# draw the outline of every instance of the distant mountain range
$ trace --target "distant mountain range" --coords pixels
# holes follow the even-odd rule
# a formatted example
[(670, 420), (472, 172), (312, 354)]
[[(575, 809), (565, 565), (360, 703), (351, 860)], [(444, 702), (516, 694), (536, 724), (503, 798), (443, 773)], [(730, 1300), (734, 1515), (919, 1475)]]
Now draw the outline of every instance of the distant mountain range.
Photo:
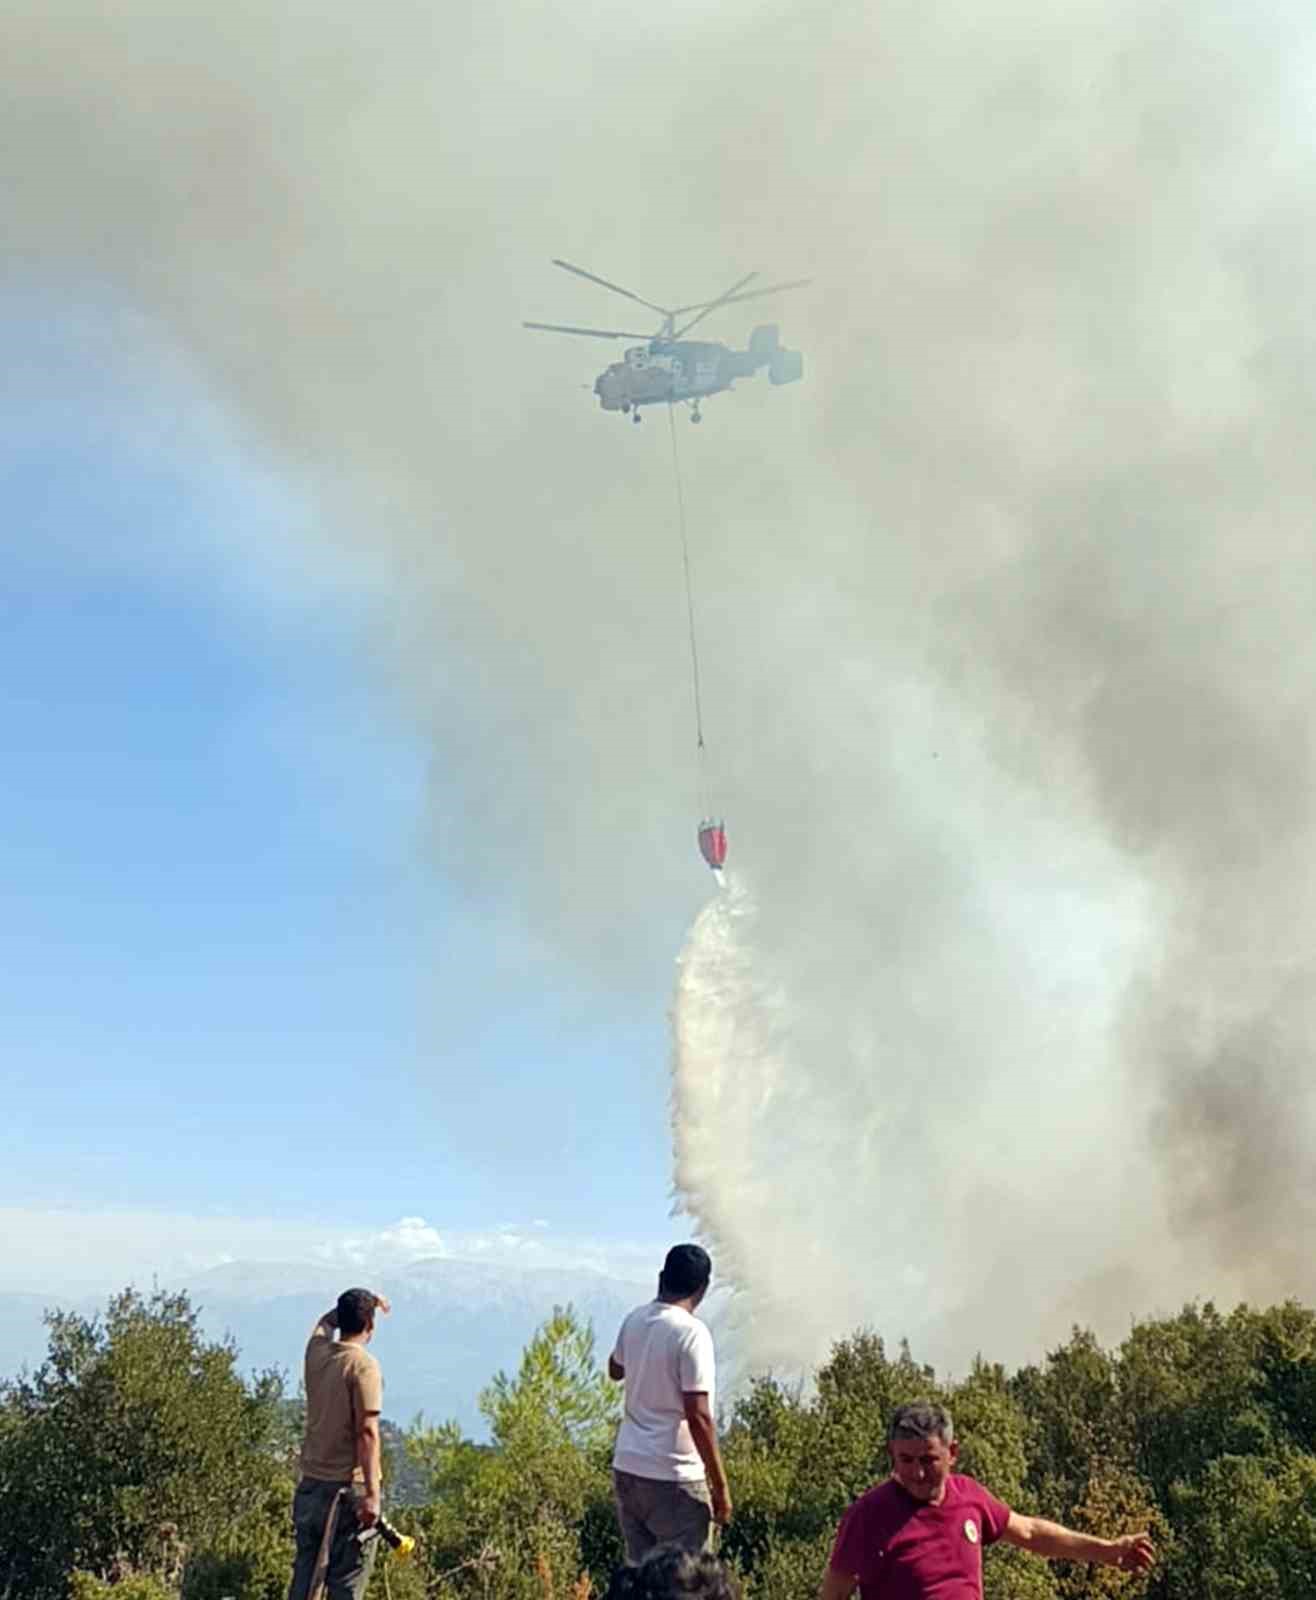
[[(200, 1273), (184, 1284), (209, 1337), (233, 1336), (244, 1370), (280, 1367), (287, 1376), (290, 1393), (296, 1393), (305, 1341), (315, 1320), (350, 1282), (360, 1281), (390, 1296), (393, 1315), (380, 1321), (373, 1346), (385, 1374), (385, 1415), (406, 1426), (421, 1412), (432, 1423), (452, 1418), (477, 1437), (485, 1433), (477, 1408), (478, 1393), (498, 1370), (514, 1370), (526, 1341), (555, 1307), (569, 1303), (595, 1327), (600, 1362), (605, 1360), (620, 1319), (633, 1306), (653, 1293), (653, 1282), (629, 1281), (587, 1269), (533, 1268), (438, 1257), (415, 1261), (377, 1274), (315, 1263), (235, 1262)], [(105, 1302), (0, 1292), (0, 1376), (14, 1376), (22, 1366), (37, 1366), (46, 1351), (43, 1309), (54, 1304), (92, 1314)]]

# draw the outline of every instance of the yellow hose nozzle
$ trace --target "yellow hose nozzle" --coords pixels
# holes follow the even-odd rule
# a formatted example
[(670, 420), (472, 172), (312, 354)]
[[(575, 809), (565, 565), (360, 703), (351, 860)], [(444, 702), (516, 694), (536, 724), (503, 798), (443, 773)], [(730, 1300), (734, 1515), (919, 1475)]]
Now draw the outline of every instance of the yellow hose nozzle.
[(415, 1550), (416, 1542), (414, 1537), (400, 1533), (381, 1516), (374, 1525), (375, 1534), (384, 1541), (395, 1555), (401, 1559), (408, 1559)]

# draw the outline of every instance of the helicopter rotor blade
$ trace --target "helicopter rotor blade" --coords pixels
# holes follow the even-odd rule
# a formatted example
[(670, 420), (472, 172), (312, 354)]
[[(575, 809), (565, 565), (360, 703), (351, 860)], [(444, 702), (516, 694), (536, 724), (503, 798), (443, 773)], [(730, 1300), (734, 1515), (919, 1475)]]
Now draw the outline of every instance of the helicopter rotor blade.
[[(806, 285), (812, 282), (812, 278), (796, 279), (741, 293), (730, 293), (702, 308), (698, 305), (680, 308), (674, 315), (681, 315), (688, 311), (701, 310), (702, 314), (706, 314), (716, 307), (781, 292)], [(686, 331), (694, 323), (688, 323), (682, 331)]]
[(715, 309), (725, 303), (748, 283), (759, 275), (755, 272), (751, 272), (732, 285), (730, 289), (716, 299), (706, 303), (702, 308), (692, 307), (688, 309), (698, 309), (700, 313), (672, 334), (671, 338), (680, 338)]
[[(697, 302), (674, 308), (672, 313), (674, 317), (709, 308), (722, 303), (729, 298), (735, 297), (732, 291), (728, 292), (708, 301)], [(758, 274), (752, 273), (740, 281), (741, 286), (752, 279)]]
[(574, 335), (608, 339), (630, 338), (648, 341), (653, 337), (651, 333), (638, 333), (622, 330), (605, 330), (527, 321), (521, 324), (525, 328), (543, 331), (554, 331)]
[(552, 258), (552, 263), (562, 269), (606, 288), (638, 303), (656, 312), (666, 318), (670, 314), (666, 308), (649, 301), (629, 290), (558, 258)]

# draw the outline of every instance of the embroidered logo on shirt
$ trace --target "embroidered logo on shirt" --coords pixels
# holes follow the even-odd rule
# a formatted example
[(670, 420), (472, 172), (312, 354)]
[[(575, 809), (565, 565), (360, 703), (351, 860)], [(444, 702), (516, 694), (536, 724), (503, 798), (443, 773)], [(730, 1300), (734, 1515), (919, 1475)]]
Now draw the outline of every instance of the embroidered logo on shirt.
[(963, 1527), (964, 1537), (971, 1543), (976, 1544), (979, 1538), (979, 1531), (975, 1522), (971, 1520), (965, 1520)]

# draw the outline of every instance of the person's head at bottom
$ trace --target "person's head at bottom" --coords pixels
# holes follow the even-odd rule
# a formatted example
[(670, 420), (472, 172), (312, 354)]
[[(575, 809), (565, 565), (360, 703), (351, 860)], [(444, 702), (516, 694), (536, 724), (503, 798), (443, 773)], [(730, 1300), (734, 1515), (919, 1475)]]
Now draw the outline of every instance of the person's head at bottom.
[(939, 1504), (945, 1493), (945, 1485), (959, 1458), (951, 1414), (940, 1404), (924, 1400), (900, 1406), (891, 1418), (888, 1430), (888, 1445), (893, 1477), (910, 1496), (920, 1502)]
[(740, 1600), (739, 1587), (732, 1573), (718, 1557), (706, 1552), (695, 1554), (673, 1545), (661, 1545), (651, 1550), (638, 1565), (619, 1567), (614, 1574), (605, 1600)]

